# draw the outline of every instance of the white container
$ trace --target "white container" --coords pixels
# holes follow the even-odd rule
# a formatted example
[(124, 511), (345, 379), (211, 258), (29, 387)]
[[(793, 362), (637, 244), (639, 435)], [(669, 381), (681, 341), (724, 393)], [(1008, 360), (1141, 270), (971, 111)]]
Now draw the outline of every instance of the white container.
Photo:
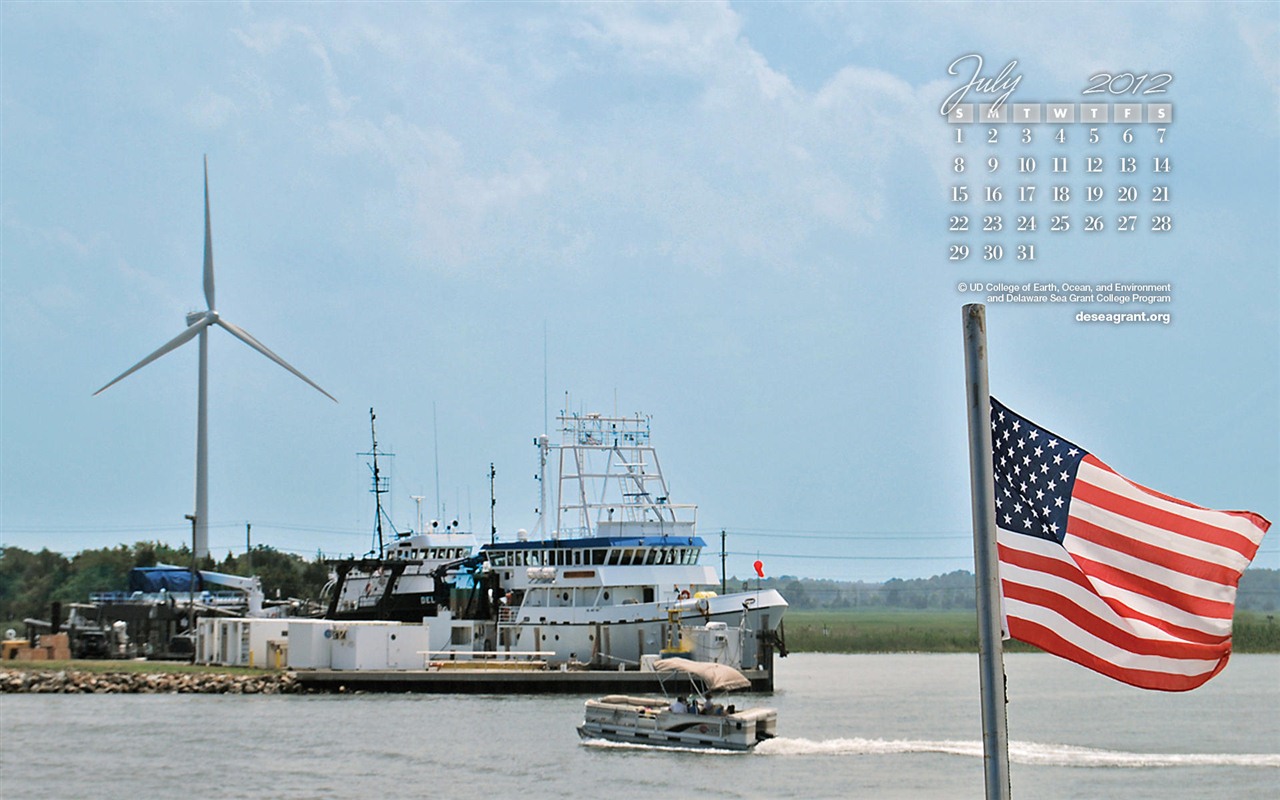
[(288, 666), (292, 669), (329, 669), (332, 665), (331, 643), (333, 622), (329, 620), (291, 619), (288, 626)]

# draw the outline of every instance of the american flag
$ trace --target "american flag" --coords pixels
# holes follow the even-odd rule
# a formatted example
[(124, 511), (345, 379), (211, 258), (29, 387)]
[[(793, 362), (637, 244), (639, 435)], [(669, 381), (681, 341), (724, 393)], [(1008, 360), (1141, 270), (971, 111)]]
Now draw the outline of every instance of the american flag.
[(1129, 684), (1150, 689), (1183, 691), (1197, 687), (1222, 670), (1230, 656), (1232, 623), (1238, 581), (1271, 524), (1257, 513), (1206, 509), (1160, 493), (1126, 479), (1082, 448), (1028, 421), (991, 398), (997, 537), (1006, 629), (1010, 636)]

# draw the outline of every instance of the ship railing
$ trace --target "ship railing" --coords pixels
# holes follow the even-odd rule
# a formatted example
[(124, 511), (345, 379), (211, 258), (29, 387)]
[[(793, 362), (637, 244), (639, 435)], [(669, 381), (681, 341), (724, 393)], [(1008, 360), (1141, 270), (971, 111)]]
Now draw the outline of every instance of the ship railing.
[(501, 624), (514, 624), (518, 619), (519, 608), (510, 606), (499, 606), (498, 622)]
[(527, 668), (545, 668), (547, 659), (556, 655), (556, 651), (518, 651), (428, 650), (416, 651), (424, 657), (424, 669), (439, 669), (451, 666), (468, 666), (479, 669), (508, 666), (519, 666)]

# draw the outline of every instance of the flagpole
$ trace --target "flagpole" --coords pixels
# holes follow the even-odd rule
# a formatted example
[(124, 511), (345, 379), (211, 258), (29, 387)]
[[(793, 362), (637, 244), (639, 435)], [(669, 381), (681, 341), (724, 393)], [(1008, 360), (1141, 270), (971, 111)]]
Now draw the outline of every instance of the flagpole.
[(987, 360), (985, 305), (968, 304), (963, 307), (966, 381), (976, 584), (979, 639), (985, 787), (987, 800), (1009, 800), (1010, 792), (1005, 682), (1003, 663), (1001, 606), (996, 535), (990, 406)]

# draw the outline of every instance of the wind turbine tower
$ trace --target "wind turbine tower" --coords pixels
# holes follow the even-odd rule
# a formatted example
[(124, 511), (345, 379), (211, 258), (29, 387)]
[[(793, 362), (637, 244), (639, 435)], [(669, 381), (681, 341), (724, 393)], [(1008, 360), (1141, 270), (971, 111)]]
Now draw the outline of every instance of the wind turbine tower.
[(196, 557), (201, 558), (208, 554), (208, 460), (207, 395), (208, 351), (207, 330), (214, 325), (220, 326), (233, 336), (282, 367), (336, 403), (335, 398), (277, 355), (246, 331), (222, 318), (216, 309), (209, 201), (207, 157), (204, 162), (204, 207), (205, 215), (203, 285), (207, 308), (204, 312), (194, 312), (186, 316), (187, 328), (172, 339), (95, 392), (95, 396), (126, 377), (198, 336), (199, 344), (195, 509), (195, 521), (194, 548)]

